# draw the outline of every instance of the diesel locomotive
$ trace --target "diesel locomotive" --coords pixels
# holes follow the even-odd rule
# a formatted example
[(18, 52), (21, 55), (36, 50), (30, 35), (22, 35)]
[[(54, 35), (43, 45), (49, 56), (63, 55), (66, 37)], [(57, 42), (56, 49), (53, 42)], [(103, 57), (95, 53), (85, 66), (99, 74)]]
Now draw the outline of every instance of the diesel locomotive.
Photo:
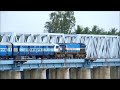
[(16, 43), (4, 42), (0, 42), (0, 58), (1, 60), (6, 59), (6, 60), (11, 59), (9, 60), (14, 59), (14, 60), (27, 59), (51, 59), (66, 58), (85, 58), (86, 56), (86, 49), (85, 51), (86, 45), (82, 43), (65, 43), (51, 44), (35, 43)]

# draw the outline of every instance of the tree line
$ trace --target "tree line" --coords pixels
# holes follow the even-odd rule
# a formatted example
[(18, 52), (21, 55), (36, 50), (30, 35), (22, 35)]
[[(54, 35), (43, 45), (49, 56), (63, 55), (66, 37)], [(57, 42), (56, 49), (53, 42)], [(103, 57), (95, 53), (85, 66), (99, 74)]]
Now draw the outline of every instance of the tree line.
[(105, 35), (119, 35), (120, 37), (120, 31), (117, 31), (119, 30), (115, 28), (111, 28), (109, 31), (105, 31), (103, 28), (99, 28), (97, 25), (93, 25), (92, 30), (91, 28), (91, 31), (89, 27), (83, 27), (79, 25), (77, 25), (77, 30), (76, 28), (75, 32), (72, 33), (81, 34), (92, 34)]
[[(75, 29), (76, 17), (75, 19), (74, 15), (74, 11), (56, 11), (54, 12), (53, 12), (49, 15), (50, 19), (50, 21), (47, 21), (45, 24), (45, 30), (43, 31), (50, 33), (57, 33), (72, 34), (91, 34), (106, 35), (119, 35), (120, 37), (120, 31), (117, 30), (119, 29), (114, 28), (114, 27), (109, 30), (110, 31), (106, 31), (102, 28), (99, 28), (99, 26), (95, 25), (94, 24), (91, 30), (89, 27), (83, 27), (79, 25), (77, 25), (77, 29)], [(71, 30), (73, 30), (74, 28), (74, 31)]]

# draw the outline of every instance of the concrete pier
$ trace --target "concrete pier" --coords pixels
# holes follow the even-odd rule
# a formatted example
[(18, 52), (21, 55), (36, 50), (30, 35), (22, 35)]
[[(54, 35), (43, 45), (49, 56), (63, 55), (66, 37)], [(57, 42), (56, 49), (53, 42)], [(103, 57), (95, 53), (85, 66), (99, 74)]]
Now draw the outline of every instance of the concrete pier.
[(94, 79), (99, 79), (99, 67), (95, 67), (91, 70), (93, 71), (91, 72), (93, 76), (91, 77)]
[(57, 77), (57, 73), (56, 69), (49, 69), (49, 79), (56, 79)]
[(11, 79), (21, 79), (21, 72), (19, 71), (12, 71), (11, 74)]
[(38, 79), (38, 69), (31, 69), (30, 74), (30, 79)]
[(33, 69), (31, 70), (24, 70), (24, 79), (46, 79), (46, 69)]
[(11, 69), (10, 71), (6, 70), (8, 71), (0, 71), (0, 79), (11, 79)]
[(63, 70), (61, 69), (56, 69), (57, 71), (57, 78), (55, 79), (63, 79)]
[(91, 79), (91, 72), (89, 68), (82, 68), (82, 79)]
[(38, 79), (46, 79), (46, 69), (39, 69), (38, 72), (39, 73), (38, 76), (39, 74)]
[(93, 79), (110, 79), (110, 67), (104, 66), (106, 67), (94, 67), (93, 69), (93, 73), (92, 71), (93, 75)]
[(69, 68), (64, 68), (63, 71), (63, 79), (69, 79), (70, 77), (69, 72)]
[(93, 69), (91, 68), (90, 72), (91, 70), (91, 79), (93, 79)]
[(99, 73), (100, 71), (99, 76), (100, 74), (99, 79), (110, 79), (110, 67), (104, 66), (106, 67), (99, 67)]
[(77, 69), (77, 79), (91, 79), (91, 72), (89, 68), (81, 68)]
[(83, 69), (79, 68), (77, 70), (77, 79), (82, 79), (82, 70)]
[(117, 67), (117, 79), (120, 79), (120, 67)]
[(63, 68), (61, 69), (57, 69), (57, 79), (69, 79), (69, 68)]
[(70, 71), (70, 79), (77, 79), (77, 68), (71, 68)]
[(98, 67), (99, 74), (98, 72), (99, 76), (98, 79), (104, 79), (104, 73), (105, 75), (104, 70), (105, 67)]
[(103, 67), (104, 74), (102, 75), (104, 76), (103, 79), (110, 79), (110, 67)]
[(30, 71), (31, 70), (24, 70), (23, 73), (24, 79), (30, 79), (31, 78)]
[(11, 79), (12, 75), (12, 71), (10, 69), (9, 71), (5, 71), (6, 73), (5, 72), (6, 76), (5, 74), (6, 78), (7, 79)]
[(6, 71), (1, 71), (0, 74), (0, 78), (2, 79), (6, 79)]
[(111, 79), (120, 79), (120, 67), (116, 66), (118, 67), (110, 67), (110, 75)]
[(110, 67), (110, 75), (111, 79), (117, 79), (118, 75), (117, 77), (117, 67), (112, 67), (114, 66)]

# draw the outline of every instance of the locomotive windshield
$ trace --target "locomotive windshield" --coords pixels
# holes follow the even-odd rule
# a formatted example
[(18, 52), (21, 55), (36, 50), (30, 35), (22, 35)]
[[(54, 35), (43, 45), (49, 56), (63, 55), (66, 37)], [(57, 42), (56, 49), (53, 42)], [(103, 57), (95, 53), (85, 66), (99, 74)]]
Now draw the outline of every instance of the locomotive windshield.
[(56, 46), (56, 49), (60, 47), (58, 46)]
[(61, 52), (65, 52), (65, 45), (60, 45), (60, 50)]

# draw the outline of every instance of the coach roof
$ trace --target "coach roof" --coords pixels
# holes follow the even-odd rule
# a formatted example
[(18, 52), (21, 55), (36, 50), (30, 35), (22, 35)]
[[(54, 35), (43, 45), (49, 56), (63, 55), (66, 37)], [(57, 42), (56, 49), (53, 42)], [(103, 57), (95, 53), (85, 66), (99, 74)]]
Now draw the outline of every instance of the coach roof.
[(13, 43), (13, 45), (17, 45), (24, 46), (53, 46), (57, 44), (44, 43)]
[(11, 43), (7, 42), (0, 42), (0, 45), (13, 45)]

